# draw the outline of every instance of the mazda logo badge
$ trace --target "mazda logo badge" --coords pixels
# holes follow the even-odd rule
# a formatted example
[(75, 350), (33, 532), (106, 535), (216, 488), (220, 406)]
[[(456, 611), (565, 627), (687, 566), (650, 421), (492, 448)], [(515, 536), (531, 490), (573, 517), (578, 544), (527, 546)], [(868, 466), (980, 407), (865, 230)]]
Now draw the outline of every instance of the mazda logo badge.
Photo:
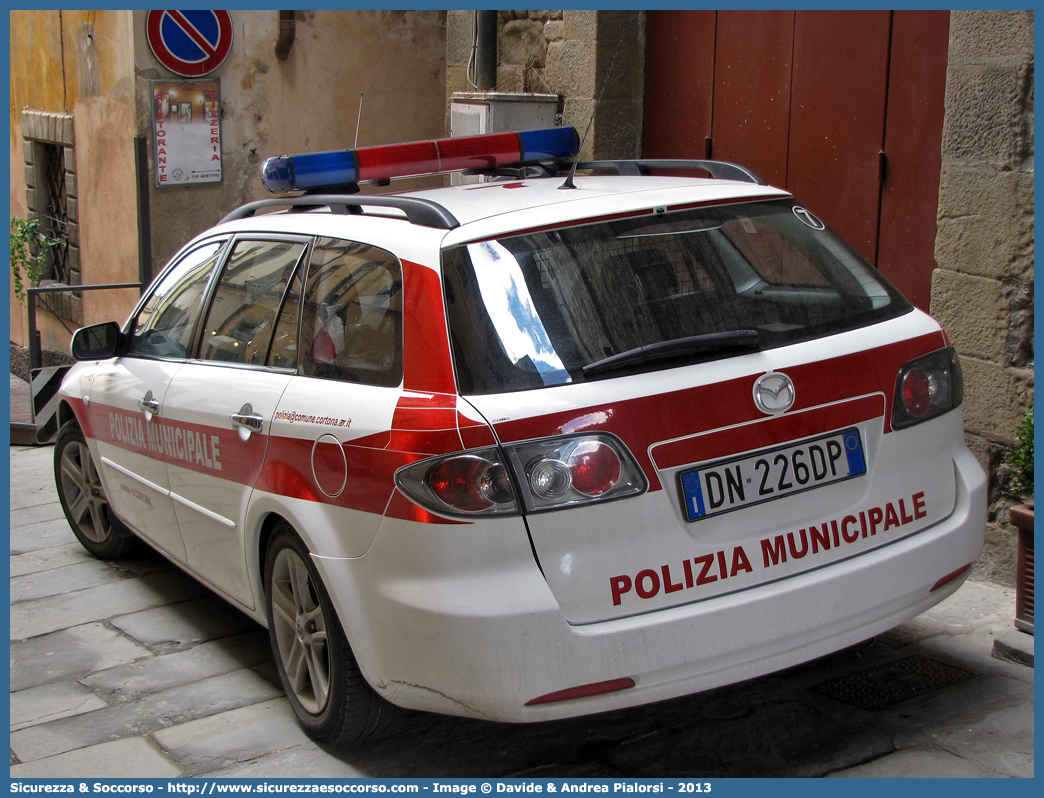
[(792, 381), (787, 375), (777, 372), (770, 372), (758, 378), (754, 384), (753, 397), (755, 404), (761, 412), (770, 415), (780, 414), (790, 409), (794, 404), (796, 398), (795, 389)]

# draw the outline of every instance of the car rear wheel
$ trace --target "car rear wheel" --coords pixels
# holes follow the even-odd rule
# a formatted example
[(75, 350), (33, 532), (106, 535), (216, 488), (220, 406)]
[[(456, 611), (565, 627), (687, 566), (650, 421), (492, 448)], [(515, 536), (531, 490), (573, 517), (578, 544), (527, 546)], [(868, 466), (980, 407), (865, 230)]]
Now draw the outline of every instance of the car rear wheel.
[(338, 746), (361, 740), (388, 729), (397, 709), (374, 692), (363, 677), (328, 594), (320, 579), (307, 548), (289, 525), (281, 522), (274, 530), (267, 550), (265, 583), (270, 639), (277, 668), (284, 688), (299, 721), (308, 734), (319, 741)]
[(96, 465), (81, 431), (74, 421), (69, 421), (61, 428), (55, 441), (54, 458), (55, 481), (61, 505), (73, 532), (81, 544), (95, 557), (108, 560), (118, 559), (126, 556), (138, 548), (139, 540), (112, 512)]

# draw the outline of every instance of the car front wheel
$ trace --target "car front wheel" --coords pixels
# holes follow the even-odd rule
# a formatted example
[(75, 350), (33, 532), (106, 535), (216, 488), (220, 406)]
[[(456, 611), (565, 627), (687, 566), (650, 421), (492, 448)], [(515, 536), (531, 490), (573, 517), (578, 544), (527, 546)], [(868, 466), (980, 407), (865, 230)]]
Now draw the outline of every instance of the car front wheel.
[(112, 513), (98, 470), (81, 430), (71, 420), (61, 428), (55, 441), (54, 456), (54, 471), (57, 490), (64, 513), (77, 539), (93, 556), (111, 561), (126, 556), (138, 548), (139, 542), (132, 532)]
[(374, 692), (364, 680), (336, 613), (306, 547), (291, 527), (281, 522), (274, 530), (267, 550), (265, 583), (270, 639), (277, 668), (284, 688), (299, 721), (307, 733), (317, 740), (336, 746), (343, 746), (386, 730), (394, 718), (396, 708)]

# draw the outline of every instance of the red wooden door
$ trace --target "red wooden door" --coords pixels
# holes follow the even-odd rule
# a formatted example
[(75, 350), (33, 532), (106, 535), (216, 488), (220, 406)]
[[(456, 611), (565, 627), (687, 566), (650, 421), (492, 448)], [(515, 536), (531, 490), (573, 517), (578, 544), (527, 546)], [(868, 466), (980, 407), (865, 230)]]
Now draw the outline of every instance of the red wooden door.
[(713, 121), (713, 155), (715, 159), (739, 163), (750, 168), (771, 185), (786, 187), (787, 182), (794, 16), (794, 11), (719, 11), (718, 15), (716, 48), (717, 60), (722, 67), (715, 69)]
[(880, 198), (880, 153), (883, 148), (890, 20), (889, 11), (798, 11), (794, 31), (794, 62), (787, 188), (873, 263), (876, 259), (878, 210)]
[[(935, 237), (941, 133), (948, 33), (948, 12), (830, 11), (648, 11), (647, 48), (644, 147), (645, 157), (706, 157), (710, 148), (714, 158), (746, 164), (770, 183), (790, 190), (882, 270), (918, 307), (928, 307)], [(700, 145), (709, 136), (712, 147)]]
[(883, 274), (918, 307), (927, 310), (930, 302), (931, 270), (935, 268), (934, 247), (937, 225), (937, 213), (949, 24), (949, 11), (895, 11), (892, 36), (888, 110), (885, 135), (886, 174), (882, 189), (878, 253), (876, 264)]
[[(688, 11), (684, 12), (650, 12), (647, 17), (644, 123), (644, 148), (647, 157), (663, 157), (701, 159), (706, 157), (706, 141), (711, 135), (714, 69), (715, 11)], [(668, 125), (663, 122), (664, 115), (673, 117)]]

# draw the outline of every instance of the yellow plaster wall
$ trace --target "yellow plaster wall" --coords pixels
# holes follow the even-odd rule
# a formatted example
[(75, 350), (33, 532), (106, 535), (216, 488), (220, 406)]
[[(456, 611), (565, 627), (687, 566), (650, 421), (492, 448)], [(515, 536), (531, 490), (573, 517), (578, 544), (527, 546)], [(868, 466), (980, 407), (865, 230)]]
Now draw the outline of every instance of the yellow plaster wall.
[[(85, 283), (100, 283), (137, 279), (137, 238), (133, 162), (134, 112), (133, 16), (131, 11), (10, 10), (10, 216), (25, 217), (27, 208), (21, 116), (23, 109), (73, 114), (76, 133), (78, 212), (80, 223), (80, 261)], [(128, 312), (127, 298), (84, 294), (84, 322), (88, 324)], [(67, 350), (70, 334), (64, 325), (42, 309), (37, 316), (43, 349)], [(11, 296), (11, 340), (21, 345), (28, 345), (26, 310)], [(114, 258), (112, 253), (124, 253), (133, 248), (134, 258)]]

